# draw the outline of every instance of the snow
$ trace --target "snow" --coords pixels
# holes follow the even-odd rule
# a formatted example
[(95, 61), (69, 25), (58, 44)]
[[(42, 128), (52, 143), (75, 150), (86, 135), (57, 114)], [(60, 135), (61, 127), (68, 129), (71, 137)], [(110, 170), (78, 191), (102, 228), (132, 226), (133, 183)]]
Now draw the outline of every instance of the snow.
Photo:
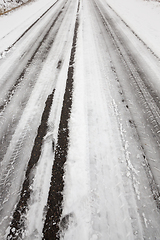
[[(89, 180), (88, 149), (87, 151), (88, 144), (87, 131), (88, 133), (87, 125), (85, 101), (84, 87), (85, 85), (83, 73), (83, 45), (79, 46), (78, 42), (77, 45), (78, 58), (76, 62), (76, 75), (73, 77), (78, 80), (74, 84), (73, 103), (71, 116), (70, 119), (70, 138), (68, 158), (65, 168), (66, 174), (64, 179), (66, 183), (64, 191), (64, 198), (65, 203), (61, 223), (64, 217), (71, 216), (67, 224), (71, 225), (70, 226), (68, 234), (67, 232), (68, 239), (74, 239), (76, 236), (76, 239), (87, 239), (90, 222), (90, 213), (89, 208), (90, 204), (89, 187)], [(80, 26), (78, 38), (82, 39), (82, 30)], [(62, 233), (62, 237), (64, 237), (63, 232)], [(78, 223), (78, 228), (76, 227)], [(79, 42), (82, 44), (82, 41)]]
[[(45, 139), (42, 153), (40, 161), (33, 173), (36, 174), (32, 188), (32, 192), (29, 210), (27, 214), (29, 221), (26, 222), (26, 233), (27, 237), (40, 238), (43, 226), (43, 212), (47, 199), (51, 175), (53, 160), (52, 143), (51, 139), (55, 139), (55, 145), (57, 140), (58, 129), (62, 106), (63, 102), (63, 98), (67, 76), (68, 63), (69, 61), (74, 28), (74, 20), (71, 25), (69, 20), (67, 21), (70, 16), (66, 15), (63, 22), (60, 27), (57, 36), (51, 49), (45, 64), (42, 69), (32, 93), (18, 125), (7, 152), (1, 165), (1, 169), (7, 164), (11, 157), (15, 148), (15, 146), (18, 140), (19, 133), (24, 131), (25, 128), (30, 137), (26, 139), (26, 146), (21, 155), (18, 170), (15, 174), (17, 178), (16, 181), (16, 187), (14, 181), (11, 183), (15, 186), (10, 190), (10, 196), (8, 195), (6, 200), (6, 204), (3, 205), (4, 210), (1, 214), (1, 219), (0, 238), (2, 238), (3, 234), (10, 219), (4, 218), (13, 208), (17, 199), (19, 182), (22, 182), (24, 170), (24, 165), (29, 157), (29, 150), (32, 143), (30, 140), (35, 138), (36, 130), (40, 123), (40, 115), (39, 113), (43, 111), (46, 99), (46, 98), (52, 91), (56, 87), (54, 99), (54, 104), (52, 107), (48, 124), (53, 133), (49, 132)], [(60, 58), (62, 62), (61, 72), (56, 68)], [(38, 217), (37, 223), (32, 224), (33, 216)], [(59, 39), (66, 39), (67, 37), (68, 41), (59, 41)], [(47, 176), (44, 181), (40, 184), (41, 180), (43, 180), (44, 176)], [(75, 16), (76, 15), (72, 14), (73, 21)], [(18, 102), (21, 95), (19, 93)], [(37, 209), (39, 209), (38, 216), (37, 213)], [(14, 105), (11, 109), (15, 109)], [(8, 202), (10, 198), (12, 202)], [(68, 31), (64, 30), (68, 29)]]
[(80, 15), (80, 19), (84, 22), (80, 25), (76, 52), (77, 58), (75, 65), (73, 104), (70, 122), (70, 145), (65, 170), (66, 169), (64, 195), (64, 202), (62, 220), (67, 216), (71, 216), (68, 221), (68, 226), (62, 229), (61, 238), (66, 240), (77, 239), (91, 240), (104, 239), (120, 239), (134, 239), (132, 230), (132, 226), (128, 210), (128, 204), (126, 200), (119, 167), (119, 158), (124, 159), (123, 151), (121, 152), (121, 143), (117, 130), (117, 122), (114, 116), (113, 109), (111, 108), (112, 102), (112, 98), (108, 90), (104, 91), (104, 73), (100, 66), (97, 44), (96, 33), (92, 32), (93, 26), (89, 20), (90, 13), (87, 10), (84, 15)]
[[(145, 180), (145, 174), (139, 163), (142, 153), (137, 145), (130, 132), (125, 132), (128, 127), (125, 118), (121, 118), (120, 111), (121, 107), (117, 106), (117, 100), (112, 91), (112, 81), (114, 77), (108, 69), (101, 67), (104, 58), (109, 69), (110, 60), (103, 46), (97, 47), (100, 42), (96, 34), (99, 30), (98, 25), (88, 9), (87, 1), (83, 1), (84, 7), (80, 9), (78, 34), (74, 78), (73, 106), (69, 123), (70, 129), (69, 150), (65, 167), (63, 212), (61, 218), (61, 239), (69, 240), (88, 239), (92, 240), (105, 239), (125, 240), (134, 239), (143, 239), (142, 221), (137, 212), (137, 206), (141, 208), (142, 215), (145, 227), (149, 229), (159, 221), (159, 215), (146, 209), (149, 206), (156, 207), (149, 196), (150, 191), (146, 181), (142, 181), (142, 175)], [(26, 218), (26, 238), (40, 239), (43, 226), (43, 211), (46, 203), (50, 180), (53, 156), (52, 141), (57, 141), (58, 128), (65, 87), (66, 74), (68, 66), (68, 62), (72, 40), (73, 25), (69, 33), (64, 31), (67, 27), (63, 22), (56, 44), (48, 58), (47, 63), (41, 74), (19, 124), (19, 128), (23, 130), (34, 118), (30, 119), (29, 111), (37, 112), (41, 104), (39, 94), (43, 92), (43, 102), (52, 89), (56, 87), (54, 100), (49, 119), (49, 127), (50, 131), (44, 140), (43, 149), (39, 163), (34, 171), (35, 176), (32, 188), (32, 193)], [(159, 46), (160, 38), (160, 3), (151, 1), (133, 0), (107, 0), (103, 4), (109, 4), (149, 48), (160, 58), (160, 50)], [(0, 51), (4, 58), (6, 51), (36, 19), (56, 1), (46, 0), (38, 0), (5, 15), (0, 17)], [(61, 72), (52, 78), (56, 70), (56, 65), (60, 57), (65, 56)], [(69, 41), (64, 46), (58, 39), (66, 39), (68, 37)], [(8, 155), (12, 153), (13, 146), (11, 143)], [(44, 89), (44, 77), (48, 79)], [(138, 200), (138, 206), (136, 202), (133, 187)], [(139, 203), (142, 199), (146, 207)], [(68, 225), (62, 225), (65, 219)], [(9, 158), (6, 153), (6, 163)], [(55, 58), (51, 59), (54, 51)], [(43, 182), (44, 175), (48, 176)], [(19, 138), (17, 133), (15, 141)], [(34, 218), (39, 220), (35, 223)], [(96, 32), (93, 31), (95, 25)], [(102, 53), (102, 61), (100, 56)], [(53, 80), (50, 86), (51, 79)]]
[[(106, 0), (106, 3), (110, 5), (119, 15), (130, 27), (146, 44), (160, 59), (160, 49), (159, 45), (160, 39), (160, 3), (152, 1), (132, 0), (120, 0), (122, 1), (117, 0), (111, 1), (113, 0)], [(8, 48), (29, 26), (46, 10), (54, 3), (54, 1), (48, 0), (47, 1), (41, 0), (37, 0), (39, 1), (32, 2), (16, 10), (5, 15), (0, 16), (0, 29), (1, 27), (0, 36), (0, 52), (1, 52)]]
[(107, 4), (109, 4), (115, 11), (127, 24), (143, 42), (160, 58), (160, 48), (159, 44), (160, 40), (160, 30), (159, 32), (160, 26), (160, 2), (158, 1), (154, 1), (148, 0), (150, 1), (136, 0), (105, 0)]
[[(69, 240), (74, 239), (92, 239), (117, 239), (143, 239), (144, 235), (150, 239), (149, 235), (153, 237), (154, 231), (147, 232), (143, 233), (142, 221), (147, 229), (151, 229), (158, 226), (154, 221), (159, 221), (159, 216), (154, 213), (150, 214), (146, 206), (156, 207), (150, 198), (148, 186), (145, 179), (145, 172), (140, 166), (140, 160), (138, 165), (136, 159), (142, 158), (142, 153), (132, 135), (130, 129), (126, 134), (126, 118), (121, 119), (121, 115), (114, 99), (114, 95), (106, 91), (107, 99), (103, 96), (104, 92), (104, 85), (102, 84), (105, 78), (103, 71), (100, 67), (101, 63), (98, 54), (97, 40), (96, 37), (97, 32), (93, 33), (92, 29), (99, 29), (89, 23), (89, 21), (92, 17), (89, 12), (85, 12), (86, 5), (84, 4), (83, 14), (79, 16), (84, 22), (80, 25), (77, 46), (77, 60), (75, 64), (73, 103), (72, 111), (70, 121), (70, 144), (66, 166), (63, 211), (61, 221), (68, 219), (67, 226), (62, 227), (61, 239)], [(149, 8), (145, 8), (146, 3), (131, 1), (130, 9), (126, 1), (111, 1), (113, 7), (119, 9), (118, 13), (125, 20), (141, 39), (158, 55), (158, 51), (159, 45), (157, 39), (153, 36), (152, 25), (148, 24), (146, 28), (142, 28), (146, 20), (146, 15)], [(133, 187), (142, 212), (141, 216), (136, 212), (137, 204), (133, 192)], [(155, 8), (151, 8), (150, 11), (156, 22), (159, 14), (156, 7), (157, 16), (154, 12)], [(157, 47), (152, 43), (148, 30), (155, 41)], [(141, 8), (141, 15), (139, 14), (137, 19), (137, 7)], [(159, 31), (159, 23), (153, 26)], [(111, 85), (114, 77), (110, 75), (111, 79), (109, 81)], [(125, 14), (129, 9), (132, 14)], [(141, 187), (145, 185), (146, 193)], [(142, 7), (144, 4), (144, 12), (142, 15)], [(143, 24), (139, 25), (136, 19)], [(127, 171), (123, 169), (127, 165)], [(111, 88), (106, 85), (106, 89)], [(86, 40), (84, 36), (88, 36)], [(119, 127), (119, 134), (117, 132)], [(113, 117), (116, 116), (117, 120)], [(115, 112), (112, 112), (113, 108)]]
[[(159, 45), (160, 39), (160, 3), (152, 1), (132, 0), (120, 0), (122, 1), (117, 0), (111, 1), (113, 0), (105, 0), (119, 15), (131, 28), (152, 50), (160, 58), (160, 49)], [(14, 32), (14, 37), (15, 35), (17, 39), (23, 28), (23, 31), (39, 16), (50, 6), (54, 3), (54, 1), (48, 0), (46, 1), (42, 0), (38, 0), (16, 10), (12, 12), (5, 15), (0, 16), (0, 25), (1, 29), (0, 34), (0, 45), (1, 43), (3, 38), (5, 38), (5, 42), (7, 36), (10, 32)], [(0, 53), (2, 50), (2, 44), (0, 46)]]

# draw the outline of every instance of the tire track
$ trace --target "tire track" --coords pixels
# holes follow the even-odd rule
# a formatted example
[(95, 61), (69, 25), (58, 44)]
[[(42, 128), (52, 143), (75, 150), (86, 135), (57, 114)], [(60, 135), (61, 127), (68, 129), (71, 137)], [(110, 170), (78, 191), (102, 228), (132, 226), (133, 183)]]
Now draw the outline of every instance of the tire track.
[[(57, 15), (51, 23), (45, 30), (45, 34), (25, 66), (20, 74), (17, 78), (13, 86), (9, 90), (3, 102), (0, 106), (0, 115), (4, 117), (7, 113), (7, 107), (10, 107), (9, 104), (12, 103), (12, 100), (19, 91), (23, 91), (24, 93), (18, 103), (17, 112), (16, 116), (12, 117), (11, 115), (7, 119), (9, 123), (3, 123), (3, 128), (1, 128), (0, 133), (1, 134), (0, 141), (1, 146), (0, 153), (0, 160), (2, 161), (4, 155), (7, 149), (10, 140), (14, 132), (16, 126), (18, 122), (30, 96), (35, 85), (42, 68), (48, 56), (50, 50), (53, 44), (55, 39), (58, 32), (59, 26), (63, 20), (65, 14), (64, 7), (68, 1), (66, 1), (62, 9)], [(35, 69), (35, 63), (37, 66)]]
[[(52, 35), (51, 31), (58, 19), (62, 13), (62, 9), (57, 15), (53, 22), (52, 23), (49, 27), (49, 29), (46, 25), (46, 30), (47, 30), (42, 39), (39, 43), (29, 60), (28, 60), (26, 65), (23, 70), (17, 78), (15, 84), (9, 89), (7, 94), (4, 100), (3, 101), (4, 103), (0, 105), (0, 113), (4, 111), (6, 107), (10, 102), (12, 99), (17, 88), (24, 79), (26, 72), (27, 74), (28, 69), (33, 63), (36, 57), (36, 55), (38, 52), (39, 51), (40, 53), (38, 57), (41, 61), (39, 61), (39, 64), (43, 65), (49, 53), (49, 51), (54, 41), (57, 31), (56, 32), (53, 36), (55, 36), (51, 38), (49, 42), (48, 39), (49, 35)], [(11, 77), (10, 75), (9, 78)], [(3, 87), (2, 85), (1, 87)]]
[(60, 123), (58, 133), (58, 139), (56, 148), (55, 153), (55, 159), (54, 164), (52, 170), (52, 174), (50, 187), (47, 206), (47, 210), (46, 217), (43, 230), (43, 239), (47, 240), (52, 239), (59, 239), (60, 228), (59, 224), (60, 222), (60, 218), (62, 211), (63, 189), (64, 183), (63, 179), (64, 171), (64, 165), (67, 159), (68, 146), (69, 134), (69, 121), (72, 105), (72, 94), (73, 90), (74, 72), (74, 66), (76, 47), (77, 38), (79, 23), (79, 19), (78, 15), (80, 2), (78, 4), (76, 21), (75, 24), (73, 40), (71, 52), (67, 78), (62, 110), (61, 115)]
[[(42, 113), (44, 110), (45, 103), (48, 96), (55, 87), (59, 89), (56, 92), (54, 109), (56, 109), (56, 123), (56, 139), (57, 141), (58, 126), (59, 124), (65, 88), (65, 81), (67, 74), (72, 44), (77, 6), (77, 2), (72, 1), (68, 1), (68, 6), (63, 20), (58, 27), (58, 32), (53, 45), (47, 58), (30, 97), (19, 121), (8, 147), (2, 163), (1, 164), (3, 173), (1, 178), (2, 182), (1, 186), (7, 190), (3, 195), (1, 201), (3, 204), (1, 205), (0, 224), (1, 225), (0, 234), (2, 238), (11, 231), (9, 226), (12, 220), (14, 210), (15, 210), (19, 200), (24, 181), (28, 163), (36, 135), (37, 130), (41, 120)], [(44, 137), (41, 155), (35, 168), (31, 170), (30, 178), (33, 183), (30, 187), (32, 188), (30, 195), (29, 201), (27, 201), (27, 206), (26, 211), (23, 215), (22, 220), (24, 220), (24, 226), (21, 232), (22, 236), (29, 234), (30, 228), (28, 228), (27, 222), (30, 221), (28, 214), (31, 206), (31, 200), (36, 198), (34, 192), (33, 186), (39, 176), (35, 173), (41, 166), (41, 160), (44, 156), (43, 155), (44, 145), (46, 148), (46, 141)], [(49, 174), (45, 178), (43, 183), (47, 181), (48, 186), (45, 190), (46, 194), (44, 206), (48, 203), (47, 202), (53, 162), (52, 156), (50, 160), (50, 171), (48, 168)], [(27, 128), (27, 137), (23, 142), (23, 144), (17, 144), (23, 133), (21, 132)], [(4, 180), (6, 175), (8, 186), (3, 186), (3, 182), (2, 177)], [(9, 164), (10, 175), (7, 177), (6, 168)], [(43, 228), (43, 217), (38, 219), (41, 221), (42, 229), (38, 231), (41, 233)], [(50, 141), (50, 150), (54, 157), (54, 151), (52, 152), (52, 144)], [(41, 195), (44, 185), (39, 187), (39, 191)], [(38, 214), (43, 212), (43, 206), (39, 211), (38, 207)], [(16, 93), (15, 100), (19, 101), (17, 94)], [(14, 99), (10, 104), (15, 106)], [(15, 161), (11, 166), (9, 161)], [(54, 11), (56, 16), (59, 13)], [(59, 104), (59, 95), (61, 99)], [(8, 114), (6, 121), (10, 116)], [(23, 91), (19, 94), (22, 95)], [(69, 14), (73, 12), (73, 15)], [(45, 167), (48, 162), (46, 162)], [(12, 229), (14, 232), (14, 227)], [(58, 113), (57, 111), (58, 106)]]
[(5, 51), (6, 52), (8, 52), (11, 48), (15, 46), (15, 45), (28, 31), (35, 25), (40, 21), (38, 20), (40, 20), (52, 9), (59, 0), (58, 0), (52, 5), (50, 6), (52, 7), (48, 7), (50, 8), (46, 10), (34, 23), (30, 25), (31, 26), (27, 28), (21, 35), (12, 45), (7, 48), (7, 49), (0, 53), (1, 56), (3, 56), (3, 52)]
[[(95, 3), (96, 8), (97, 8), (106, 30), (114, 46), (123, 65), (127, 72), (135, 90), (135, 95), (137, 95), (142, 108), (147, 116), (147, 120), (152, 128), (152, 131), (155, 136), (159, 145), (160, 139), (159, 133), (160, 131), (160, 126), (159, 122), (160, 110), (159, 98), (157, 94), (153, 90), (149, 84), (147, 77), (143, 71), (139, 68), (138, 64), (134, 58), (130, 53), (129, 48), (124, 44), (124, 39), (121, 33), (119, 33), (112, 19), (100, 9), (100, 7)], [(157, 184), (153, 172), (152, 172), (150, 164), (145, 155), (144, 156), (144, 160), (143, 164), (148, 178), (151, 190), (158, 209), (160, 209), (160, 194), (159, 189)], [(116, 65), (114, 68), (116, 72)]]
[[(42, 113), (41, 123), (38, 129), (38, 131), (34, 144), (31, 155), (26, 172), (24, 181), (20, 196), (20, 199), (18, 203), (14, 212), (12, 222), (10, 226), (10, 232), (7, 237), (7, 240), (12, 239), (23, 239), (24, 224), (25, 218), (24, 220), (24, 216), (27, 210), (27, 203), (30, 197), (31, 191), (30, 187), (33, 181), (32, 176), (31, 178), (32, 172), (32, 171), (38, 162), (39, 158), (41, 154), (41, 149), (43, 142), (43, 140), (47, 132), (48, 127), (47, 123), (51, 107), (53, 101), (54, 93), (54, 89), (52, 93), (52, 94), (49, 95), (47, 99), (45, 104), (46, 104), (43, 114)], [(53, 147), (54, 149), (54, 144)]]

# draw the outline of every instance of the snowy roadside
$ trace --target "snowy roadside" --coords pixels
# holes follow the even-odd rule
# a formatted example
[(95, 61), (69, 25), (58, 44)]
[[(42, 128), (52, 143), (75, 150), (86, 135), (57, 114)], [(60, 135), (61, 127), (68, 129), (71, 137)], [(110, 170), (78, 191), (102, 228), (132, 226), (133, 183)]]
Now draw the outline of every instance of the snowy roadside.
[(0, 15), (3, 14), (7, 13), (7, 12), (12, 10), (24, 4), (29, 1), (31, 0), (11, 0), (13, 1), (6, 0), (8, 1), (4, 0), (1, 0), (0, 3)]
[(131, 0), (120, 0), (122, 1), (117, 0), (111, 1), (113, 0), (106, 0), (106, 4), (107, 2), (124, 21), (147, 46), (160, 58), (160, 49), (159, 45), (160, 39), (160, 30), (159, 32), (160, 26), (160, 2), (154, 1)]
[(10, 12), (6, 15), (1, 15), (0, 18), (0, 50), (1, 56), (5, 56), (5, 54), (1, 54), (5, 52), (6, 52), (13, 43), (41, 16), (48, 9), (57, 1), (53, 0), (45, 0), (47, 1), (42, 0), (38, 0), (38, 1), (33, 2), (17, 9), (16, 11)]

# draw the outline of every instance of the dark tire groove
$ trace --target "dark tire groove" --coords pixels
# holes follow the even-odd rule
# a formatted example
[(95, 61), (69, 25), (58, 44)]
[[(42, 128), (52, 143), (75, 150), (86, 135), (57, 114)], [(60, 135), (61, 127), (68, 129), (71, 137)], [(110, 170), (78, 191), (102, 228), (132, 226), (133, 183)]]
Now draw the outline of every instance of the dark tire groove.
[[(22, 235), (24, 224), (24, 215), (27, 209), (27, 201), (29, 200), (31, 192), (30, 186), (31, 186), (33, 179), (29, 177), (32, 170), (36, 165), (38, 162), (39, 158), (41, 154), (41, 148), (43, 143), (43, 139), (47, 132), (48, 127), (47, 123), (51, 107), (53, 101), (54, 93), (54, 89), (52, 93), (52, 94), (49, 95), (46, 101), (44, 111), (42, 115), (41, 122), (40, 127), (39, 125), (37, 136), (36, 136), (30, 159), (28, 163), (27, 172), (26, 170), (25, 178), (21, 192), (20, 199), (18, 203), (14, 212), (12, 221), (10, 227), (10, 232), (7, 237), (7, 240), (12, 239), (22, 239)], [(12, 228), (13, 229), (15, 230), (13, 232)]]
[(55, 159), (54, 164), (52, 170), (52, 175), (51, 180), (48, 200), (46, 217), (43, 230), (43, 239), (47, 240), (54, 239), (54, 240), (59, 239), (60, 229), (59, 224), (62, 211), (63, 191), (64, 183), (63, 179), (64, 171), (64, 165), (67, 159), (68, 146), (69, 132), (69, 120), (71, 111), (72, 103), (73, 82), (74, 72), (74, 62), (76, 49), (76, 45), (79, 23), (78, 15), (79, 7), (79, 3), (78, 5), (77, 12), (77, 16), (75, 24), (74, 34), (71, 52), (69, 66), (67, 79), (66, 84), (66, 88), (64, 96), (63, 105), (61, 114), (61, 118), (58, 133), (58, 140), (55, 152)]
[[(34, 52), (30, 58), (27, 62), (26, 65), (23, 70), (18, 77), (13, 86), (9, 89), (3, 102), (0, 106), (0, 115), (5, 114), (5, 111), (8, 106), (12, 100), (12, 99), (19, 89), (23, 83), (23, 81), (27, 79), (28, 83), (26, 90), (24, 94), (21, 98), (21, 102), (23, 102), (23, 106), (18, 106), (19, 111), (18, 113), (14, 119), (7, 127), (8, 128), (3, 128), (3, 132), (1, 132), (0, 143), (1, 148), (0, 149), (0, 161), (2, 161), (7, 149), (18, 122), (25, 107), (32, 92), (45, 61), (47, 58), (50, 50), (53, 44), (58, 31), (57, 29), (54, 36), (52, 33), (55, 25), (60, 16), (61, 16), (62, 19), (64, 17), (63, 10), (67, 2), (67, 0), (66, 0), (64, 4), (62, 9), (56, 15), (52, 23), (48, 24), (51, 25), (46, 29), (45, 30), (45, 34), (34, 51)], [(28, 77), (28, 73), (30, 69), (32, 66), (31, 71), (35, 63), (37, 64), (37, 67), (33, 69), (34, 71), (35, 78), (31, 77), (31, 78)], [(11, 76), (7, 79), (10, 80), (9, 78), (13, 76)], [(5, 84), (7, 81), (6, 79)]]

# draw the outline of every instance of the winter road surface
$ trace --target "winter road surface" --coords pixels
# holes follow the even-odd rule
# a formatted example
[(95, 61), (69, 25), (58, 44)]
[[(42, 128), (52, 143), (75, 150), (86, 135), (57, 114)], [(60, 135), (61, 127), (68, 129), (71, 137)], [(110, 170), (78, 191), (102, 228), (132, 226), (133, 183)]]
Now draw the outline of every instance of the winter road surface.
[(100, 240), (160, 239), (160, 148), (160, 87), (159, 81), (160, 61), (105, 1), (99, 0), (59, 0), (54, 2), (30, 23), (8, 32), (2, 39), (0, 66), (1, 70), (0, 93), (0, 239), (35, 239)]

